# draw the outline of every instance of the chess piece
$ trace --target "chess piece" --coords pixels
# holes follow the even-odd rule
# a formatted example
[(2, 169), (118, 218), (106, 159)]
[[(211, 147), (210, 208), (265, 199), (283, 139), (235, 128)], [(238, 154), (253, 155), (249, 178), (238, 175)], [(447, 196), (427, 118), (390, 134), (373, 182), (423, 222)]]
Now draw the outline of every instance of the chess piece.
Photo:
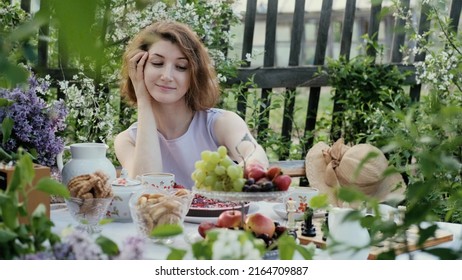
[(313, 209), (309, 207), (308, 206), (305, 210), (304, 215), (304, 221), (302, 225), (302, 236), (312, 237), (316, 236), (316, 229), (314, 225), (313, 224)]
[(287, 228), (290, 230), (292, 230), (296, 227), (294, 214), (295, 214), (297, 210), (296, 203), (295, 201), (290, 198), (289, 198), (286, 203), (286, 208), (288, 220), (287, 224)]
[(325, 241), (327, 240), (328, 233), (329, 229), (328, 224), (328, 217), (329, 215), (327, 211), (325, 214), (325, 217), (321, 227), (322, 233), (323, 233), (322, 240)]

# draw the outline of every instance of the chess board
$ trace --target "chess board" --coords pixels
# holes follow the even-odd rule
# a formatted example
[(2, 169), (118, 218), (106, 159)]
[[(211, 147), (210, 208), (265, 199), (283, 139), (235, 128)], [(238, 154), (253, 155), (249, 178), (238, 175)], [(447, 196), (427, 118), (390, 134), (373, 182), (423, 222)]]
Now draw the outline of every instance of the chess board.
[[(417, 246), (418, 234), (417, 227), (408, 230), (407, 234), (408, 240), (407, 242), (408, 250), (406, 250), (406, 244), (403, 242), (397, 242), (385, 241), (383, 246), (373, 246), (370, 251), (368, 259), (377, 259), (378, 255), (381, 253), (389, 251), (393, 249), (397, 255), (404, 253), (407, 251), (412, 252), (424, 248), (435, 246), (443, 243), (448, 242), (453, 240), (453, 234), (449, 232), (439, 229), (435, 232), (435, 237), (430, 238), (424, 243), (422, 247)], [(316, 229), (316, 236), (312, 237), (308, 237), (301, 234), (302, 230), (301, 228), (302, 224), (300, 221), (298, 224), (298, 228), (297, 232), (300, 243), (301, 244), (305, 245), (309, 243), (313, 243), (319, 248), (325, 248), (326, 242), (323, 238), (323, 233), (321, 229), (321, 226), (325, 218), (317, 218), (313, 220), (313, 224)]]

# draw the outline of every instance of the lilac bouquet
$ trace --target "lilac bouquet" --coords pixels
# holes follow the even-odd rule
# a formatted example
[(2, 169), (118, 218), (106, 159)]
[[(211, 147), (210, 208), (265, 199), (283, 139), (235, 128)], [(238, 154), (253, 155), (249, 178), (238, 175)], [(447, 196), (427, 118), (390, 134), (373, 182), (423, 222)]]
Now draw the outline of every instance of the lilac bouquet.
[(101, 236), (96, 240), (85, 232), (67, 229), (64, 237), (57, 243), (50, 247), (46, 250), (31, 254), (27, 254), (18, 259), (33, 260), (139, 260), (144, 258), (143, 248), (146, 246), (145, 239), (135, 236), (129, 237), (124, 240), (121, 249), (111, 240), (102, 236)]
[(58, 134), (65, 129), (65, 119), (67, 115), (67, 111), (64, 100), (54, 101), (49, 104), (41, 97), (48, 93), (50, 84), (49, 80), (36, 78), (35, 75), (31, 75), (28, 80), (28, 84), (27, 88), (19, 86), (13, 89), (8, 89), (0, 88), (0, 97), (1, 101), (0, 112), (0, 120), (2, 127), (0, 137), (1, 141), (0, 146), (14, 161), (17, 150), (21, 147), (35, 157), (35, 162), (45, 166), (54, 166), (57, 154), (61, 152), (64, 148), (64, 140)]

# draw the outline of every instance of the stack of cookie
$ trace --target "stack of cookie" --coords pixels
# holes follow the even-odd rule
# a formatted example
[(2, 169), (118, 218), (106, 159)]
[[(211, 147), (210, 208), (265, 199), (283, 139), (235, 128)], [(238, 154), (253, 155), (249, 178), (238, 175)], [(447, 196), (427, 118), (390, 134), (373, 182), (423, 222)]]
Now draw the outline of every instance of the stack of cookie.
[(163, 192), (142, 194), (138, 199), (135, 206), (136, 212), (136, 216), (135, 221), (137, 221), (139, 227), (144, 234), (149, 235), (152, 230), (159, 225), (172, 224), (180, 224), (189, 209), (190, 204), (192, 200), (192, 195), (190, 191), (185, 189), (178, 189), (172, 193), (165, 193)]
[(73, 177), (68, 183), (67, 186), (70, 193), (71, 197), (76, 198), (72, 201), (78, 201), (80, 208), (80, 213), (85, 214), (91, 214), (100, 204), (100, 199), (108, 199), (114, 197), (113, 193), (112, 188), (109, 182), (108, 183), (109, 177), (101, 171), (97, 171), (90, 174), (84, 174)]

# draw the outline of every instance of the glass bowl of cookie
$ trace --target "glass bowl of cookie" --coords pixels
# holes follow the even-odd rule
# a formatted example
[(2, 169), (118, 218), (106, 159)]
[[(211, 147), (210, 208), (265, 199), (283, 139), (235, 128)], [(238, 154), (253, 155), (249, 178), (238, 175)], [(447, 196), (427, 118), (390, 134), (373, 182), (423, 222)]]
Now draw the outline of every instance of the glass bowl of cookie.
[(78, 224), (76, 228), (77, 230), (84, 231), (90, 234), (100, 233), (102, 230), (100, 223), (105, 216), (109, 206), (114, 196), (111, 185), (108, 181), (109, 177), (102, 172), (97, 171), (97, 172), (75, 176), (67, 184), (70, 194), (70, 198), (64, 199), (71, 216)]
[(174, 236), (168, 236), (156, 235), (155, 232), (160, 227), (174, 224), (183, 227), (185, 217), (191, 204), (193, 197), (193, 193), (189, 190), (183, 188), (163, 189), (152, 187), (147, 187), (132, 196), (129, 201), (129, 206), (132, 218), (138, 232), (142, 236), (156, 243), (165, 244), (171, 244), (174, 240)]

